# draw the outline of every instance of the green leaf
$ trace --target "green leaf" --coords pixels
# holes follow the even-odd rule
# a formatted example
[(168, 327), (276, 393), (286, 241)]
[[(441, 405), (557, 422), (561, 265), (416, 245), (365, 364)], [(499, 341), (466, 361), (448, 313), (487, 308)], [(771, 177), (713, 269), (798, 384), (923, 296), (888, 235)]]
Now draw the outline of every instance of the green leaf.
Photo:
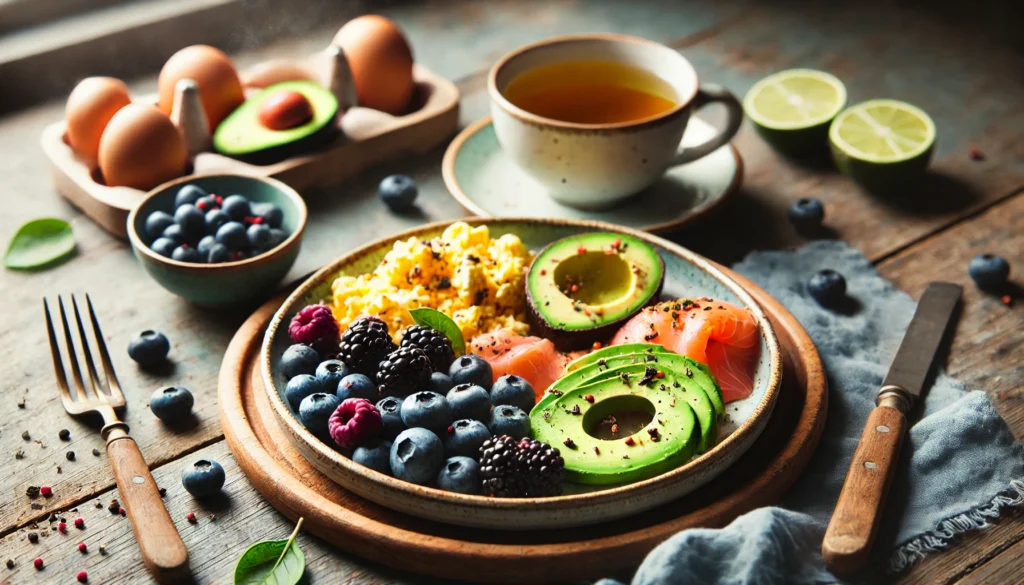
[(301, 517), (291, 535), (287, 540), (260, 542), (250, 546), (240, 558), (235, 568), (234, 581), (235, 585), (296, 585), (302, 577), (305, 569), (305, 557), (301, 549), (295, 541), (303, 522)]
[(44, 218), (30, 221), (21, 226), (12, 239), (7, 249), (4, 260), (6, 267), (13, 269), (24, 270), (42, 269), (54, 265), (74, 251), (75, 243), (71, 225), (64, 220), (52, 218)]
[(460, 329), (456, 323), (449, 317), (443, 313), (431, 308), (420, 308), (410, 310), (410, 313), (416, 323), (422, 326), (429, 327), (443, 333), (451, 341), (456, 357), (465, 353), (465, 343)]

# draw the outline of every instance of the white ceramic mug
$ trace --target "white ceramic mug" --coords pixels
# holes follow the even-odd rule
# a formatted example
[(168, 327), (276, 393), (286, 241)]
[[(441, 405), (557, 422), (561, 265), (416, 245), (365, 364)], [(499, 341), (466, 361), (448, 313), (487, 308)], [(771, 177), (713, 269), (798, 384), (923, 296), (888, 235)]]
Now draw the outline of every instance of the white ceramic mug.
[[(522, 47), (506, 55), (491, 69), (488, 84), (495, 133), (503, 149), (518, 165), (548, 188), (551, 196), (560, 202), (578, 208), (606, 208), (642, 190), (657, 181), (668, 168), (698, 159), (728, 143), (738, 130), (743, 116), (742, 106), (730, 92), (719, 86), (699, 84), (697, 74), (688, 60), (675, 50), (649, 40), (614, 34), (589, 34), (560, 36)], [(652, 117), (620, 123), (600, 124), (582, 124), (541, 117), (513, 105), (503, 94), (511, 81), (521, 74), (538, 67), (569, 61), (614, 61), (642, 69), (659, 77), (675, 94), (675, 107)], [(696, 146), (681, 147), (681, 140), (692, 111), (714, 102), (721, 103), (728, 110), (725, 129), (709, 140)]]

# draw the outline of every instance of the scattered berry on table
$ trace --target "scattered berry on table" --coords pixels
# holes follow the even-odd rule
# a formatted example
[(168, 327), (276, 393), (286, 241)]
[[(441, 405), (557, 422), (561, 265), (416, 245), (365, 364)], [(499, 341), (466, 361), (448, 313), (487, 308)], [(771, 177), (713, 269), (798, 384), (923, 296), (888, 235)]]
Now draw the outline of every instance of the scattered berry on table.
[(252, 215), (251, 207), (249, 202), (244, 196), (238, 195), (231, 195), (223, 199), (221, 209), (231, 217), (235, 222), (241, 222), (247, 217)]
[(358, 447), (353, 452), (352, 459), (354, 462), (384, 474), (391, 476), (390, 457), (392, 442), (388, 440), (383, 440), (373, 445)]
[(180, 245), (186, 243), (186, 237), (181, 227), (176, 223), (175, 223), (165, 229), (161, 237), (172, 240), (176, 245)]
[(493, 384), (490, 394), (490, 400), (495, 406), (502, 405), (513, 405), (529, 413), (537, 401), (533, 386), (524, 378), (514, 375), (506, 375), (501, 377)]
[(92, 449), (92, 454), (97, 457), (101, 455), (101, 453), (99, 449), (95, 448)]
[(418, 189), (413, 179), (409, 176), (396, 174), (389, 176), (382, 180), (379, 185), (378, 192), (380, 198), (389, 208), (395, 211), (401, 211), (410, 208), (414, 202), (418, 193)]
[(78, 550), (83, 553), (86, 553), (88, 549), (86, 543), (84, 542), (80, 542), (78, 546)]
[(196, 249), (186, 244), (183, 244), (174, 249), (171, 256), (172, 259), (180, 262), (193, 263), (202, 263), (204, 259)]
[(452, 408), (444, 396), (430, 391), (422, 391), (411, 394), (403, 400), (401, 411), (402, 421), (408, 428), (419, 427), (426, 428), (440, 437), (444, 437), (448, 428), (455, 419)]
[(492, 436), (485, 424), (478, 420), (462, 419), (456, 421), (449, 426), (442, 438), (446, 453), (449, 457), (460, 456), (475, 458), (479, 457), (480, 449), (484, 442)]
[(67, 530), (67, 526), (66, 522), (62, 521), (58, 523), (58, 531), (62, 534), (66, 534)]
[(376, 404), (378, 410), (381, 416), (383, 427), (383, 436), (388, 439), (393, 439), (406, 428), (402, 420), (401, 415), (402, 400), (396, 397), (385, 397)]
[(52, 488), (49, 486), (44, 485), (40, 487), (40, 494), (44, 497), (51, 497), (52, 495)]
[(231, 260), (231, 254), (227, 247), (219, 243), (215, 243), (210, 249), (206, 257), (206, 262), (212, 264), (227, 262)]
[(203, 197), (209, 195), (206, 191), (196, 185), (190, 184), (182, 187), (177, 193), (175, 197), (175, 208), (177, 208), (187, 204), (195, 204)]
[(371, 379), (362, 374), (355, 373), (353, 374), (348, 374), (335, 385), (337, 395), (341, 400), (345, 400), (349, 398), (361, 398), (372, 401), (377, 400), (379, 396), (376, 386)]
[(406, 329), (399, 347), (415, 347), (424, 351), (430, 360), (433, 372), (447, 372), (455, 358), (451, 342), (446, 335), (432, 328), (418, 325), (414, 325)]
[(283, 213), (279, 206), (272, 203), (264, 202), (253, 202), (251, 205), (251, 214), (262, 219), (264, 224), (271, 228), (280, 228), (283, 221)]
[(446, 373), (438, 372), (432, 372), (430, 382), (428, 388), (432, 391), (444, 395), (454, 387), (454, 383)]
[(245, 226), (241, 223), (235, 221), (231, 221), (221, 226), (217, 231), (215, 235), (217, 242), (224, 245), (233, 252), (243, 251), (248, 246), (248, 239)]
[(38, 558), (34, 559), (33, 564), (36, 570), (40, 570), (44, 568), (44, 563), (42, 559), (41, 558)]
[(151, 240), (155, 240), (161, 236), (166, 228), (175, 223), (174, 217), (169, 213), (162, 211), (156, 211), (149, 214), (145, 220), (144, 229), (145, 234)]
[(455, 359), (451, 365), (449, 371), (449, 376), (456, 385), (461, 384), (474, 384), (488, 389), (493, 383), (493, 375), (491, 366), (486, 360), (475, 354), (468, 354)]
[(66, 459), (70, 461), (75, 461), (76, 459), (76, 455), (74, 451), (68, 451), (66, 454)]
[(340, 383), (348, 374), (348, 369), (344, 362), (337, 360), (328, 360), (320, 363), (315, 372), (315, 377), (320, 381), (324, 392), (335, 393)]
[(301, 374), (313, 375), (321, 361), (319, 354), (312, 348), (308, 346), (300, 344), (295, 344), (286, 349), (282, 356), (279, 365), (283, 374), (286, 379), (290, 379)]
[(15, 566), (13, 559), (7, 559), (5, 564), (8, 569), (13, 569)]
[(396, 396), (405, 397), (428, 386), (432, 372), (430, 359), (424, 350), (414, 347), (401, 347), (387, 355), (385, 359), (379, 363), (376, 379), (379, 393), (383, 396)]
[(818, 228), (821, 226), (824, 216), (824, 208), (822, 204), (818, 199), (808, 198), (801, 198), (794, 201), (790, 206), (787, 213), (790, 222), (798, 231), (807, 232)]
[(472, 419), (480, 421), (488, 420), (491, 408), (491, 399), (486, 389), (474, 384), (459, 384), (447, 392), (446, 397), (453, 410), (454, 416), (458, 418)]
[(201, 238), (195, 248), (202, 258), (208, 258), (210, 249), (217, 244), (215, 237), (212, 235), (206, 235)]
[(188, 522), (193, 523), (193, 524), (197, 522), (196, 516), (193, 512), (189, 512), (186, 514), (186, 518)]
[(197, 241), (205, 232), (205, 214), (195, 206), (190, 204), (186, 204), (176, 209), (174, 215), (175, 222), (181, 229), (187, 241)]
[(81, 583), (87, 583), (88, 581), (88, 575), (86, 571), (79, 571), (76, 576), (77, 581)]
[(298, 410), (300, 422), (317, 437), (329, 437), (329, 420), (341, 403), (338, 397), (333, 394), (318, 392), (305, 397), (300, 404)]
[(516, 466), (522, 478), (522, 483), (526, 497), (545, 497), (556, 496), (562, 494), (565, 471), (563, 459), (558, 449), (539, 441), (523, 437), (518, 444), (518, 451), (516, 455)]
[(969, 274), (978, 286), (984, 289), (997, 289), (1005, 285), (1009, 277), (1010, 271), (1010, 266), (1006, 259), (997, 255), (985, 253), (976, 256), (970, 260), (968, 268)]
[(448, 491), (465, 494), (481, 494), (481, 481), (479, 464), (472, 458), (465, 456), (455, 456), (449, 458), (442, 467), (437, 477), (436, 482), (438, 488)]
[(985, 159), (985, 155), (981, 150), (976, 147), (970, 147), (968, 150), (968, 154), (971, 159), (975, 161), (980, 161)]
[(839, 273), (830, 269), (826, 269), (820, 271), (811, 277), (807, 284), (807, 291), (814, 300), (824, 307), (834, 307), (845, 298), (846, 292), (846, 282), (844, 277)]
[(60, 429), (58, 432), (58, 438), (62, 441), (69, 441), (71, 435), (69, 429)]
[(33, 531), (28, 532), (28, 538), (29, 542), (33, 544), (37, 544), (39, 540), (39, 534)]
[(225, 472), (222, 466), (214, 461), (202, 459), (185, 468), (182, 477), (183, 487), (192, 495), (197, 498), (204, 498), (212, 496), (220, 492), (225, 482)]
[(261, 252), (271, 249), (271, 232), (268, 226), (261, 224), (254, 224), (247, 227), (246, 234), (250, 247)]
[(222, 209), (214, 209), (207, 212), (205, 216), (206, 232), (210, 235), (215, 235), (219, 228), (230, 221), (231, 219)]
[(150, 330), (145, 330), (129, 342), (127, 350), (129, 355), (135, 362), (144, 367), (154, 366), (163, 362), (166, 358), (170, 350), (170, 344), (168, 338), (161, 332)]
[(518, 439), (528, 436), (530, 432), (530, 423), (529, 416), (521, 409), (517, 407), (509, 405), (501, 405), (494, 408), (492, 412), (488, 427), (492, 435), (496, 436), (507, 435), (512, 437)]
[(194, 404), (194, 398), (191, 392), (183, 387), (167, 387), (154, 391), (150, 398), (150, 409), (155, 416), (165, 423), (174, 424), (186, 420), (192, 411)]
[(343, 401), (331, 416), (329, 420), (329, 433), (336, 443), (344, 449), (351, 449), (374, 442), (382, 434), (383, 426), (380, 413), (374, 404), (367, 400), (356, 398), (351, 398)]
[(435, 480), (445, 461), (444, 449), (440, 439), (431, 431), (421, 428), (411, 428), (400, 433), (392, 445), (390, 453), (390, 463), (393, 476), (402, 480), (421, 485), (427, 485)]
[(479, 459), (482, 490), (483, 495), (495, 497), (522, 497), (524, 490), (521, 483), (521, 478), (516, 467), (516, 454), (518, 447), (516, 438), (505, 435), (490, 438), (481, 446)]
[(178, 245), (177, 241), (164, 237), (160, 237), (153, 241), (151, 247), (154, 252), (160, 255), (168, 258), (172, 257), (174, 251)]
[(291, 378), (288, 382), (285, 389), (285, 396), (292, 408), (297, 411), (302, 401), (313, 394), (319, 393), (323, 393), (325, 389), (320, 382), (315, 376), (307, 374), (301, 374)]
[(339, 358), (346, 363), (353, 372), (364, 374), (372, 379), (376, 378), (379, 364), (391, 353), (396, 349), (389, 333), (387, 324), (379, 318), (370, 316), (364, 316), (354, 320), (342, 335), (339, 345)]
[(288, 332), (293, 343), (304, 344), (313, 347), (326, 354), (336, 351), (340, 340), (340, 332), (339, 327), (329, 307), (321, 304), (306, 306), (298, 312), (289, 323)]

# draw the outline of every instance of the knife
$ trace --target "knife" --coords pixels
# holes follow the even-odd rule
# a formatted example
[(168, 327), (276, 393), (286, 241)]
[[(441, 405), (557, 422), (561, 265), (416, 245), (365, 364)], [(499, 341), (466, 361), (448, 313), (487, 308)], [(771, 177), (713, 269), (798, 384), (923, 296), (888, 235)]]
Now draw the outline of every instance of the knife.
[(952, 283), (931, 282), (922, 296), (910, 324), (876, 398), (876, 406), (869, 416), (845, 480), (835, 509), (823, 539), (822, 554), (826, 566), (836, 575), (846, 575), (856, 571), (866, 564), (879, 523), (902, 442), (908, 426), (906, 416), (920, 396), (937, 352), (960, 299), (962, 288)]

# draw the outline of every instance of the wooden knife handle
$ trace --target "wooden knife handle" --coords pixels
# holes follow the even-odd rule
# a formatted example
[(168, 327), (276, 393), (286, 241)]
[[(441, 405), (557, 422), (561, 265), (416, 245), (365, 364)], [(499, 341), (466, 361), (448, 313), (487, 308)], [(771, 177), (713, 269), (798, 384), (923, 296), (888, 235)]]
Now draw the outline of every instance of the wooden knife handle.
[(877, 407), (870, 413), (847, 475), (822, 544), (822, 554), (826, 566), (836, 575), (847, 575), (856, 571), (866, 564), (881, 517), (905, 433), (907, 421), (903, 412), (891, 406), (883, 405)]
[(164, 505), (157, 486), (136, 442), (124, 432), (115, 432), (108, 436), (107, 450), (120, 496), (142, 556), (144, 563), (156, 581), (163, 584), (189, 582), (188, 554), (184, 544), (171, 518)]

